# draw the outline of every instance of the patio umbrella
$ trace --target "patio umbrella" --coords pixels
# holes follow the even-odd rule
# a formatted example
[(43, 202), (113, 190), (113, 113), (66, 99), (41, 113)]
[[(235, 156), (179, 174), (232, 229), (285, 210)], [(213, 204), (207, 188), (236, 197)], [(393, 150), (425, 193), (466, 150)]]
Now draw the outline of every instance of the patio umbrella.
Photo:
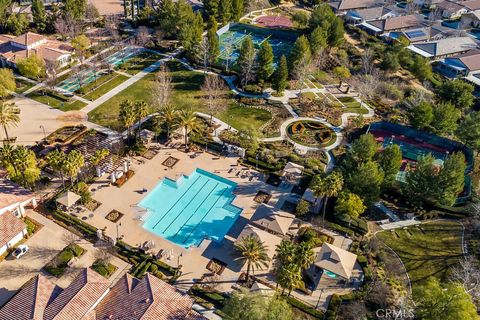
[(56, 201), (61, 204), (68, 208), (75, 204), (81, 197), (75, 193), (70, 191), (68, 191), (64, 193), (59, 197), (58, 197)]

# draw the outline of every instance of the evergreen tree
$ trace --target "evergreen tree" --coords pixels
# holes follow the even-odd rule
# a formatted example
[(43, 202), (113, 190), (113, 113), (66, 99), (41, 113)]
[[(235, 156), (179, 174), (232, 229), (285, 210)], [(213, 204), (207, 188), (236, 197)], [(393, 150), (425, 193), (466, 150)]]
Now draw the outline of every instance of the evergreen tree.
[(222, 0), (220, 1), (219, 12), (219, 20), (224, 24), (226, 24), (231, 21), (232, 17), (232, 0)]
[(218, 38), (217, 34), (218, 26), (216, 19), (213, 17), (211, 17), (209, 23), (209, 28), (207, 32), (208, 45), (209, 51), (209, 57), (210, 63), (214, 63), (220, 53), (219, 41)]
[(456, 130), (457, 126), (457, 122), (460, 116), (460, 111), (455, 108), (455, 106), (449, 103), (440, 103), (434, 108), (433, 115), (432, 127), (433, 127), (435, 133), (440, 134), (451, 134)]
[(73, 18), (77, 20), (81, 20), (85, 18), (85, 16), (87, 5), (87, 1), (85, 0), (64, 0), (64, 12), (69, 15)]
[(273, 79), (272, 88), (278, 92), (279, 93), (283, 93), (283, 92), (286, 88), (288, 84), (288, 71), (287, 60), (286, 58), (283, 54), (275, 72)]
[(33, 19), (33, 21), (38, 31), (44, 31), (46, 27), (47, 18), (45, 8), (42, 0), (32, 0), (32, 4), (31, 8)]
[(418, 80), (423, 81), (432, 79), (433, 75), (432, 68), (429, 60), (419, 55), (415, 55), (411, 69), (411, 71)]
[(448, 102), (452, 104), (456, 107), (460, 109), (467, 109), (471, 107), (474, 103), (474, 95), (473, 97), (474, 86), (462, 80), (457, 79), (455, 80), (448, 80), (443, 83), (440, 88), (438, 92), (439, 96), (443, 101)]
[(218, 18), (220, 0), (203, 0), (204, 9), (208, 19), (213, 18), (211, 17)]
[(410, 121), (413, 126), (419, 129), (427, 129), (430, 125), (433, 120), (433, 108), (431, 104), (427, 102), (421, 102), (412, 108), (410, 112)]
[(458, 128), (457, 131), (457, 136), (468, 146), (478, 151), (480, 150), (480, 112), (476, 111), (471, 113), (466, 116), (464, 120)]
[(322, 50), (328, 47), (327, 38), (327, 34), (321, 27), (317, 26), (310, 35), (309, 38), (310, 47), (311, 51), (314, 56), (318, 54)]
[(244, 12), (244, 0), (232, 0), (232, 17), (233, 21), (239, 21), (242, 16), (243, 16)]
[(360, 164), (372, 161), (379, 147), (378, 143), (376, 141), (374, 136), (370, 134), (364, 134), (358, 139), (352, 142), (351, 147), (348, 151), (345, 157), (343, 164), (344, 174), (348, 174), (350, 172), (355, 170)]
[(465, 173), (466, 167), (464, 154), (460, 152), (457, 152), (447, 157), (440, 172), (438, 182), (441, 192), (437, 195), (436, 200), (441, 204), (450, 206), (454, 205), (457, 198), (460, 193), (464, 189)]
[(349, 190), (354, 193), (361, 197), (364, 202), (369, 205), (377, 201), (379, 197), (381, 192), (384, 179), (384, 174), (382, 170), (376, 162), (372, 161), (367, 161), (369, 162), (361, 163), (357, 168), (357, 169), (349, 173), (347, 173), (346, 184)]
[(182, 45), (185, 49), (187, 57), (191, 58), (195, 57), (196, 49), (197, 51), (198, 46), (202, 40), (203, 26), (203, 19), (200, 12), (194, 13), (190, 6), (188, 10), (187, 8), (184, 13), (179, 13), (181, 14), (179, 22), (179, 26), (180, 30), (179, 35), (179, 39)]
[(311, 58), (311, 53), (309, 43), (306, 37), (303, 35), (298, 37), (293, 46), (288, 59), (288, 66), (290, 77), (295, 73), (296, 67), (302, 63), (302, 61), (309, 61)]
[(25, 14), (21, 13), (11, 13), (6, 21), (6, 28), (13, 34), (18, 36), (24, 33), (28, 30), (29, 22)]
[(313, 30), (318, 27), (321, 27), (326, 33), (329, 46), (337, 46), (343, 43), (344, 38), (344, 29), (343, 22), (341, 18), (337, 17), (331, 8), (328, 4), (324, 3), (315, 7), (310, 17), (309, 24), (310, 28)]
[(435, 159), (429, 154), (428, 155), (419, 159), (418, 160), (415, 166), (415, 170), (407, 171), (405, 182), (403, 186), (404, 192), (410, 201), (416, 205), (420, 205), (425, 201), (430, 202), (434, 201), (438, 192), (438, 177), (436, 173), (437, 171), (434, 163)]
[(174, 4), (173, 0), (163, 0), (161, 5), (158, 9), (158, 19), (160, 30), (164, 31), (166, 37), (172, 37), (177, 33), (177, 29), (176, 29), (179, 18), (177, 14), (178, 11), (175, 9), (179, 8)]
[(258, 64), (258, 77), (260, 81), (267, 81), (272, 75), (274, 71), (273, 61), (274, 57), (272, 48), (269, 41), (264, 41), (261, 46), (258, 52), (257, 58)]
[(243, 86), (245, 86), (254, 78), (255, 74), (255, 52), (253, 43), (251, 37), (247, 36), (243, 41), (240, 48), (239, 52), (239, 56), (237, 60), (237, 67), (240, 73)]
[(354, 218), (358, 218), (365, 210), (366, 208), (361, 198), (357, 195), (353, 193), (347, 192), (341, 192), (336, 202), (335, 207), (335, 213), (339, 215), (346, 215)]
[(400, 147), (394, 144), (386, 147), (380, 156), (379, 163), (385, 175), (384, 180), (384, 185), (389, 186), (393, 184), (396, 178), (396, 176), (399, 171), (402, 164), (402, 153)]

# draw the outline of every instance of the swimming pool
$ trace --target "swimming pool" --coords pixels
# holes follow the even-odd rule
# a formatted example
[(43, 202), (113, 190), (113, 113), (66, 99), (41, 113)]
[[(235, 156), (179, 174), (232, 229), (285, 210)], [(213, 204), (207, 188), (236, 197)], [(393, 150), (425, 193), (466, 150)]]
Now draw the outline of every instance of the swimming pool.
[(242, 209), (231, 204), (235, 197), (233, 191), (236, 187), (236, 183), (204, 170), (198, 168), (188, 176), (183, 176), (176, 181), (165, 178), (138, 204), (148, 212), (144, 218), (143, 227), (149, 231), (183, 247), (198, 246), (204, 238), (209, 238), (216, 242), (220, 242), (239, 216)]

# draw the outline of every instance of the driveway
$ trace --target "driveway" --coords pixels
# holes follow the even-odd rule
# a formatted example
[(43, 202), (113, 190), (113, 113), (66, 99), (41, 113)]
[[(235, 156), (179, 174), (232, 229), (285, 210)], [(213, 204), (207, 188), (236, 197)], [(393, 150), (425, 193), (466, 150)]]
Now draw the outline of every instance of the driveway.
[[(0, 306), (6, 303), (16, 292), (21, 286), (34, 276), (42, 272), (41, 269), (50, 261), (75, 237), (72, 233), (39, 214), (31, 210), (27, 210), (27, 216), (33, 219), (44, 226), (25, 242), (29, 247), (29, 252), (18, 260), (9, 257), (0, 263)], [(98, 249), (84, 240), (80, 240), (76, 243), (88, 251), (74, 263), (61, 278), (56, 278), (45, 274), (51, 281), (64, 288), (69, 285), (77, 273), (82, 268), (91, 266), (95, 258), (95, 253)], [(127, 263), (115, 257), (111, 257), (111, 263), (118, 267), (116, 273), (111, 276), (109, 280), (113, 281), (117, 279), (127, 271), (129, 267)]]

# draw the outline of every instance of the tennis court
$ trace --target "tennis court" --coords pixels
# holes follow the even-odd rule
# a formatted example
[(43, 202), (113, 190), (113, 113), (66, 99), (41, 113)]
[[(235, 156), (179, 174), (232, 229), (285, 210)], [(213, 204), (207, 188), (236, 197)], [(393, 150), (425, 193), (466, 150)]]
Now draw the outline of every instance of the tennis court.
[[(88, 84), (94, 81), (105, 73), (105, 70), (96, 70), (92, 67), (90, 67), (81, 71), (59, 83), (57, 87), (66, 92), (72, 93), (79, 89), (80, 87)], [(125, 62), (141, 53), (145, 50), (144, 48), (132, 47), (129, 46), (121, 50), (114, 53), (103, 60), (103, 63), (115, 66)]]
[(263, 27), (274, 28), (291, 28), (293, 27), (293, 23), (290, 18), (280, 15), (269, 15), (265, 16), (261, 16), (253, 21), (258, 25)]
[(297, 35), (296, 34), (292, 34), (286, 37), (271, 30), (259, 30), (259, 28), (255, 28), (244, 24), (236, 24), (227, 29), (227, 30), (219, 35), (220, 53), (218, 57), (222, 65), (234, 65), (239, 56), (239, 50), (242, 43), (247, 37), (250, 37), (257, 51), (264, 41), (268, 41), (272, 47), (274, 56), (274, 62), (276, 63), (282, 55), (288, 55)]

